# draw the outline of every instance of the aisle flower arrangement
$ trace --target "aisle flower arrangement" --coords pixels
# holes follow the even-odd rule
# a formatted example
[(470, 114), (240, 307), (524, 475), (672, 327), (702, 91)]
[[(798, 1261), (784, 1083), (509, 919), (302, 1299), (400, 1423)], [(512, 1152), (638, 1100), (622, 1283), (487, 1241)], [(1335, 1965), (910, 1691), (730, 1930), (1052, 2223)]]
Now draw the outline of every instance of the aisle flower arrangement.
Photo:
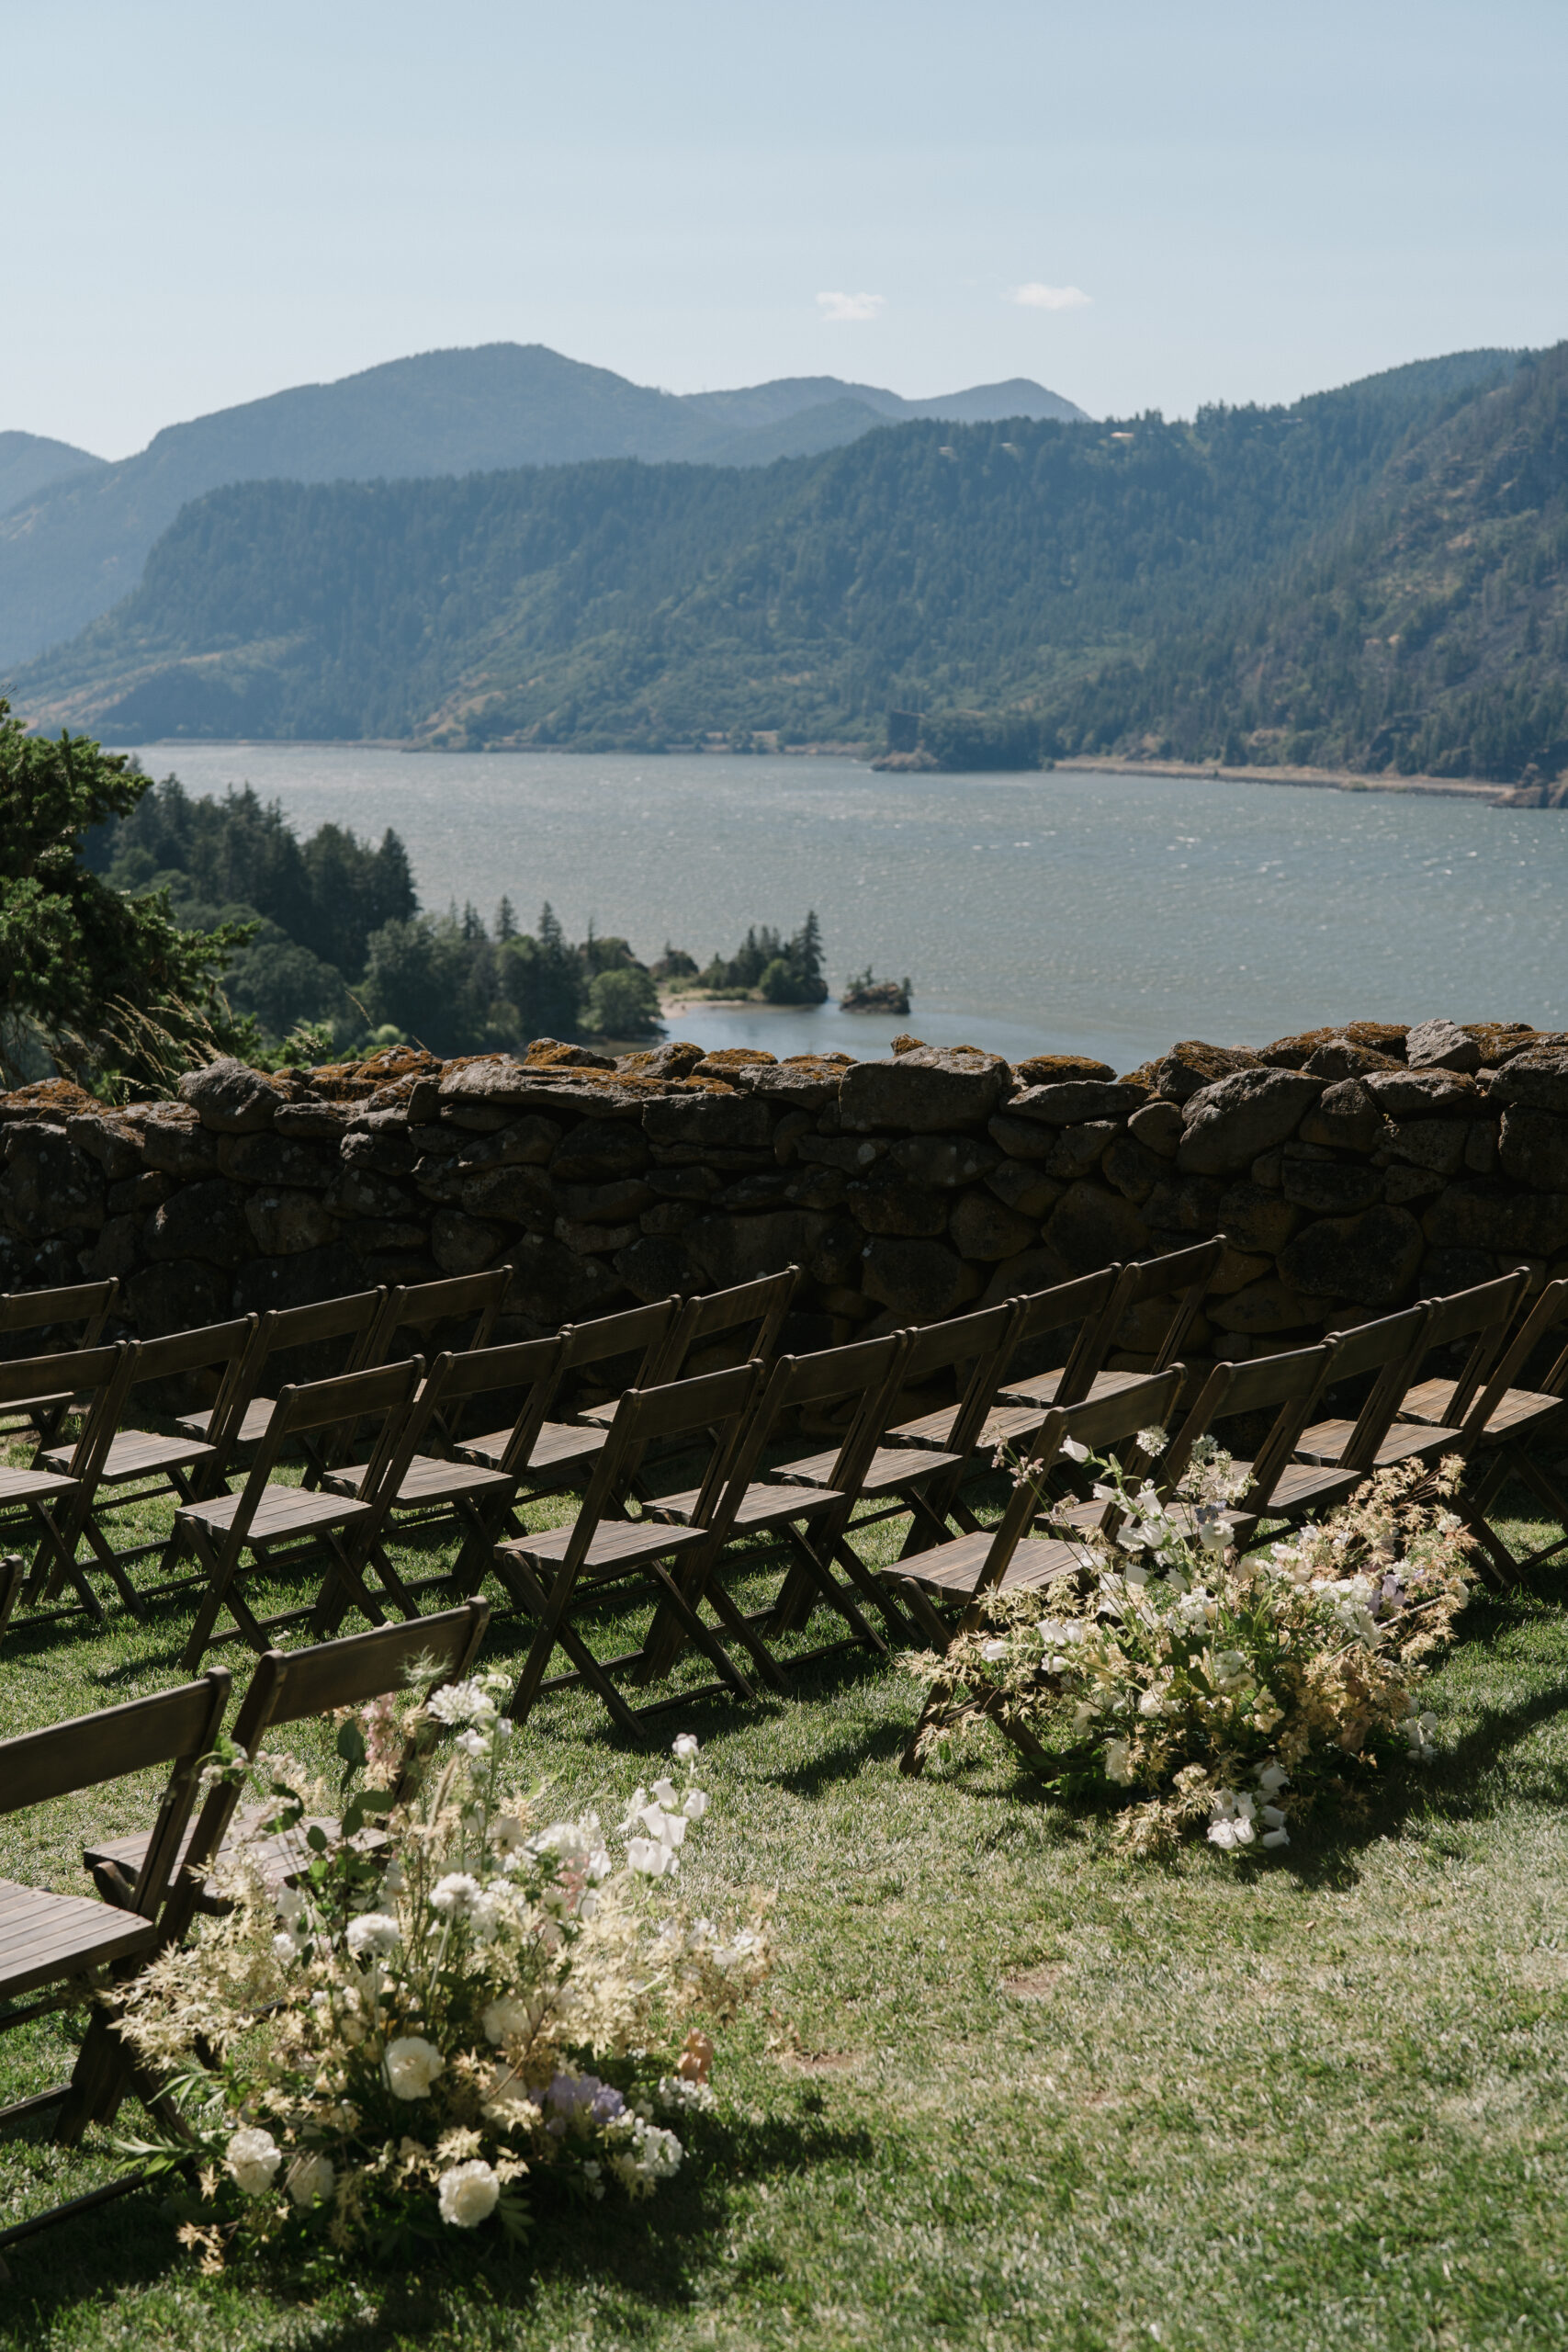
[[(1115, 1835), (1134, 1855), (1156, 1855), (1200, 1828), (1221, 1852), (1277, 1851), (1289, 1844), (1291, 1826), (1319, 1806), (1359, 1807), (1379, 1765), (1398, 1755), (1422, 1759), (1432, 1752), (1436, 1718), (1421, 1705), (1421, 1685), (1470, 1592), (1465, 1558), (1474, 1542), (1447, 1504), (1460, 1476), (1457, 1460), (1430, 1474), (1416, 1464), (1382, 1470), (1323, 1523), (1241, 1556), (1227, 1546), (1226, 1508), (1247, 1486), (1224, 1451), (1206, 1444), (1167, 1500), (1146, 1478), (1130, 1485), (1115, 1463), (1070, 1449), (1095, 1478), (1095, 1498), (1116, 1505), (1115, 1533), (1087, 1538), (1063, 1528), (1082, 1551), (1081, 1574), (994, 1600), (983, 1622), (942, 1656), (911, 1660), (914, 1671), (947, 1699), (921, 1738), (928, 1761), (949, 1764), (964, 1732), (997, 1717), (1024, 1726), (1047, 1752), (1045, 1768), (1067, 1793), (1121, 1796)], [(1151, 1458), (1163, 1448), (1163, 1432), (1145, 1430), (1138, 1442)]]
[(169, 2083), (184, 2130), (126, 2146), (154, 2167), (195, 2173), (181, 2235), (210, 2269), (236, 2245), (321, 2239), (333, 2248), (405, 2256), (412, 2244), (490, 2230), (515, 2239), (535, 2221), (528, 2187), (547, 2177), (580, 2199), (648, 2198), (681, 2166), (690, 2129), (712, 2105), (713, 2032), (730, 2020), (769, 1973), (767, 1932), (759, 1912), (723, 1929), (671, 1901), (687, 1838), (708, 1811), (690, 1736), (674, 1742), (675, 1774), (637, 1789), (608, 1838), (595, 1816), (553, 1821), (511, 1786), (512, 1725), (498, 1711), (502, 1678), (484, 1676), (351, 1714), (337, 1734), (345, 1773), (340, 1821), (322, 1826), (299, 1774), (278, 1756), (224, 1756), (214, 1770), (270, 1786), (283, 1863), (227, 1867), (219, 1883), (229, 1907), (187, 1946), (162, 1956), (122, 1996), (120, 2028), (152, 2070)]

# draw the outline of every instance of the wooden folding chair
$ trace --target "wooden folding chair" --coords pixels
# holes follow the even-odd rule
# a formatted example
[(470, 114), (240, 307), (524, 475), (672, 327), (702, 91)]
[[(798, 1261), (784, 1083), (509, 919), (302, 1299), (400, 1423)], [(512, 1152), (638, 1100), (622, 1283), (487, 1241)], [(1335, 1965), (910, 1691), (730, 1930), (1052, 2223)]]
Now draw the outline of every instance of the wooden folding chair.
[[(0, 1742), (0, 1812), (19, 1814), (61, 1797), (156, 1767), (171, 1768), (129, 1907), (0, 1881), (0, 2031), (50, 2013), (111, 1976), (123, 1979), (161, 1948), (171, 1883), (194, 1804), (199, 1764), (214, 1748), (229, 1694), (230, 1676), (216, 1669), (189, 1685)], [(161, 2106), (158, 2091), (107, 2022), (88, 2033), (69, 2082), (15, 2102), (0, 2113), (11, 2120), (59, 2106), (55, 2137), (69, 2145), (130, 2084), (152, 2109)], [(118, 2196), (139, 2184), (134, 2173), (0, 2231), (0, 2249)]]
[[(638, 1360), (629, 1388), (665, 1385), (655, 1377), (682, 1302), (676, 1296), (561, 1329), (558, 1380), (564, 1385), (588, 1368), (627, 1357)], [(606, 1421), (585, 1417), (570, 1419), (544, 1419), (535, 1433), (530, 1456), (521, 1474), (520, 1495), (530, 1499), (585, 1487), (602, 1455), (614, 1410)], [(496, 1469), (513, 1449), (515, 1429), (504, 1428), (455, 1444), (457, 1459)]]
[(1085, 1326), (1078, 1343), (1062, 1372), (1003, 1384), (1002, 1401), (1014, 1406), (1070, 1404), (1111, 1394), (1145, 1374), (1131, 1371), (1109, 1371), (1104, 1367), (1126, 1316), (1141, 1306), (1168, 1298), (1174, 1303), (1149, 1370), (1161, 1373), (1177, 1360), (1205, 1295), (1207, 1285), (1227, 1246), (1224, 1236), (1157, 1257), (1112, 1267), (1104, 1308), (1097, 1321)]
[[(1189, 1466), (1197, 1442), (1238, 1421), (1245, 1423), (1230, 1447), (1237, 1474), (1247, 1474), (1248, 1484), (1238, 1502), (1221, 1509), (1219, 1521), (1236, 1548), (1245, 1549), (1264, 1520), (1296, 1524), (1346, 1499), (1366, 1475), (1357, 1466), (1322, 1466), (1294, 1459), (1301, 1433), (1328, 1383), (1336, 1353), (1326, 1342), (1312, 1346), (1247, 1362), (1216, 1363), (1158, 1463), (1155, 1484), (1168, 1501)], [(1260, 1442), (1253, 1442), (1258, 1421), (1271, 1415)]]
[[(490, 1611), (483, 1599), (470, 1599), (461, 1608), (290, 1652), (269, 1649), (260, 1658), (230, 1732), (233, 1744), (252, 1758), (275, 1724), (319, 1718), (406, 1688), (415, 1668), (431, 1671), (434, 1684), (461, 1680), (468, 1674), (483, 1640)], [(206, 1882), (220, 1859), (243, 1854), (270, 1881), (280, 1884), (296, 1866), (297, 1849), (262, 1828), (276, 1806), (264, 1802), (239, 1812), (241, 1785), (226, 1779), (210, 1789), (179, 1855), (179, 1873), (164, 1918), (164, 1942), (180, 1941), (197, 1911), (212, 1913), (223, 1907)], [(84, 1847), (84, 1864), (107, 1902), (132, 1908), (151, 1841), (151, 1832), (93, 1840)], [(406, 1757), (393, 1795), (401, 1796), (412, 1758)], [(337, 1823), (324, 1819), (319, 1824), (330, 1838), (336, 1835)]]
[[(786, 1672), (862, 1643), (885, 1657), (888, 1646), (863, 1613), (863, 1600), (882, 1614), (897, 1641), (909, 1638), (909, 1625), (846, 1538), (846, 1528), (865, 1484), (902, 1384), (911, 1334), (900, 1332), (800, 1358), (783, 1358), (775, 1367), (737, 1449), (721, 1520), (722, 1532), (684, 1566), (681, 1584), (691, 1607), (707, 1599), (728, 1632), (745, 1642), (766, 1679), (784, 1689)], [(742, 1617), (718, 1576), (728, 1543), (772, 1536), (786, 1547), (789, 1566), (768, 1605)], [(809, 1469), (811, 1477), (779, 1479), (766, 1458), (800, 1420), (846, 1408), (850, 1416), (836, 1451), (779, 1467)], [(782, 1661), (764, 1637), (797, 1629), (823, 1601), (846, 1622), (848, 1636)], [(651, 1626), (645, 1649), (649, 1674), (667, 1671), (685, 1635), (668, 1611)], [(682, 1526), (694, 1522), (698, 1489), (649, 1497), (647, 1513)], [(846, 1571), (848, 1583), (832, 1574), (835, 1561)], [(931, 1464), (944, 1466), (952, 1457), (932, 1454)]]
[[(428, 1362), (438, 1339), (445, 1352), (457, 1353), (487, 1347), (513, 1281), (513, 1268), (508, 1264), (472, 1274), (444, 1278), (421, 1284), (400, 1286), (389, 1292), (354, 1368), (372, 1368), (395, 1358), (404, 1335), (412, 1335), (423, 1357)], [(465, 1327), (460, 1340), (448, 1327)], [(341, 1451), (333, 1458), (338, 1463), (344, 1458)]]
[[(634, 1385), (640, 1386), (662, 1385), (687, 1376), (695, 1351), (726, 1338), (735, 1342), (737, 1361), (760, 1363), (771, 1372), (782, 1331), (802, 1271), (796, 1264), (720, 1292), (694, 1295), (682, 1302), (665, 1340), (646, 1377), (639, 1375)], [(577, 1419), (607, 1427), (614, 1418), (618, 1399), (585, 1408)]]
[[(1517, 1561), (1488, 1517), (1504, 1486), (1514, 1476), (1534, 1494), (1554, 1521), (1568, 1531), (1568, 1500), (1540, 1460), (1524, 1449), (1560, 1420), (1568, 1386), (1568, 1345), (1549, 1359), (1545, 1369), (1530, 1374), (1531, 1360), (1554, 1345), (1568, 1319), (1568, 1280), (1559, 1279), (1545, 1285), (1462, 1416), (1463, 1453), (1475, 1461), (1475, 1481), (1461, 1490), (1454, 1504), (1481, 1542), (1500, 1577), (1507, 1583), (1568, 1548), (1568, 1533)], [(1409, 1387), (1398, 1409), (1405, 1419), (1450, 1426), (1461, 1418), (1467, 1367), (1458, 1381), (1429, 1378)]]
[[(410, 1410), (424, 1369), (416, 1358), (281, 1391), (243, 1487), (177, 1511), (171, 1543), (195, 1553), (205, 1587), (184, 1657), (196, 1664), (214, 1644), (243, 1637), (260, 1654), (268, 1647), (267, 1634), (288, 1624), (311, 1620), (320, 1629), (340, 1618), (339, 1583), (374, 1626), (385, 1623), (385, 1614), (363, 1581), (361, 1570), (412, 1456), (414, 1430)], [(355, 1493), (344, 1495), (273, 1480), (272, 1473), (289, 1441), (344, 1423), (378, 1422), (379, 1433)], [(259, 1621), (240, 1589), (243, 1557), (249, 1552), (254, 1566), (275, 1575), (311, 1560), (324, 1548), (327, 1575), (314, 1602)], [(389, 1566), (381, 1571), (391, 1599), (408, 1620), (418, 1616), (417, 1606)], [(214, 1631), (225, 1607), (234, 1622), (223, 1634)]]
[[(231, 1451), (254, 1446), (266, 1430), (276, 1399), (277, 1378), (266, 1385), (267, 1370), (274, 1359), (298, 1350), (341, 1344), (344, 1354), (332, 1370), (342, 1374), (364, 1368), (389, 1292), (385, 1286), (293, 1308), (271, 1309), (262, 1315), (237, 1374), (237, 1392), (231, 1403), (235, 1418), (229, 1437)], [(197, 1438), (208, 1439), (212, 1433), (216, 1408), (177, 1418), (177, 1427)], [(314, 1485), (320, 1474), (321, 1464), (312, 1462), (307, 1479)], [(311, 1365), (311, 1377), (324, 1376), (317, 1366)]]
[[(1359, 1419), (1329, 1419), (1305, 1428), (1296, 1448), (1298, 1460), (1345, 1464), (1369, 1476), (1374, 1469), (1413, 1460), (1432, 1465), (1448, 1453), (1467, 1454), (1472, 1440), (1462, 1420), (1497, 1355), (1529, 1280), (1528, 1270), (1406, 1309), (1411, 1337), (1405, 1356), (1393, 1351), (1400, 1317), (1328, 1336), (1335, 1353), (1326, 1387), (1333, 1388), (1353, 1371), (1381, 1370)], [(1454, 1391), (1455, 1420), (1451, 1425), (1396, 1419), (1405, 1396), (1420, 1385), (1429, 1359), (1464, 1340), (1472, 1343)], [(1369, 1351), (1378, 1333), (1386, 1333), (1391, 1348), (1386, 1357)]]
[[(72, 1475), (79, 1481), (65, 1531), (73, 1554), (84, 1537), (131, 1613), (141, 1617), (145, 1601), (188, 1589), (189, 1579), (170, 1581), (176, 1552), (173, 1536), (123, 1546), (111, 1545), (103, 1522), (117, 1514), (171, 1493), (184, 1505), (220, 1486), (237, 1412), (239, 1369), (258, 1319), (254, 1316), (126, 1346), (92, 1444), (42, 1450), (39, 1465)], [(182, 1381), (200, 1373), (217, 1376), (219, 1385), (209, 1439), (121, 1425), (137, 1390), (150, 1385)], [(139, 1592), (123, 1572), (131, 1563), (157, 1554), (162, 1582)]]
[[(1140, 1430), (1165, 1423), (1179, 1401), (1185, 1371), (1179, 1364), (1159, 1374), (1141, 1375), (1102, 1397), (1048, 1411), (1033, 1439), (1003, 1518), (996, 1529), (966, 1534), (883, 1568), (880, 1574), (897, 1585), (935, 1645), (944, 1652), (953, 1639), (976, 1629), (990, 1600), (1007, 1590), (1033, 1589), (1093, 1565), (1092, 1533), (1114, 1529), (1118, 1506), (1101, 1504), (1098, 1522), (1081, 1536), (1034, 1536), (1030, 1531), (1039, 1514), (1050, 1510), (1045, 1481), (1069, 1439), (1102, 1454), (1116, 1447), (1128, 1478), (1138, 1477), (1149, 1464), (1136, 1441)], [(901, 1770), (916, 1774), (923, 1768), (922, 1739), (952, 1698), (953, 1684), (940, 1680), (932, 1685), (901, 1761)], [(998, 1716), (998, 1726), (1034, 1761), (1043, 1752), (1032, 1735)], [(938, 1611), (956, 1603), (960, 1612), (951, 1632)]]
[[(500, 1579), (538, 1624), (508, 1711), (520, 1724), (542, 1692), (584, 1683), (594, 1690), (620, 1727), (638, 1736), (641, 1719), (720, 1689), (750, 1700), (753, 1687), (688, 1602), (666, 1563), (726, 1537), (724, 1511), (731, 1497), (730, 1467), (739, 1434), (759, 1394), (762, 1367), (750, 1365), (623, 1396), (575, 1521), (516, 1537), (496, 1547), (492, 1559)], [(610, 1677), (620, 1668), (646, 1666), (645, 1645), (615, 1659), (598, 1660), (573, 1621), (575, 1611), (630, 1579), (649, 1586), (715, 1668), (718, 1682), (633, 1710)], [(708, 1448), (708, 1460), (690, 1523), (611, 1518), (610, 1513), (649, 1445), (681, 1441)], [(547, 1679), (547, 1667), (558, 1644), (573, 1662), (573, 1670)]]
[[(438, 1575), (405, 1585), (412, 1594), (438, 1583), (459, 1594), (474, 1590), (490, 1570), (493, 1550), (508, 1529), (524, 1533), (512, 1508), (558, 1382), (563, 1340), (558, 1337), (438, 1357), (422, 1385), (412, 1411), (412, 1443), (382, 1530), (370, 1544), (370, 1555), (388, 1587), (395, 1577), (384, 1542), (394, 1527), (403, 1534), (453, 1519), (464, 1532), (457, 1561)], [(441, 1415), (459, 1416), (476, 1398), (522, 1392), (509, 1442), (495, 1466), (420, 1452), (427, 1428)], [(368, 1465), (361, 1464), (328, 1473), (323, 1484), (335, 1494), (355, 1493)]]
[[(98, 1624), (104, 1622), (103, 1605), (75, 1557), (74, 1514), (83, 1488), (82, 1469), (104, 1442), (104, 1421), (111, 1423), (126, 1346), (124, 1342), (0, 1363), (0, 1412), (12, 1408), (26, 1410), (68, 1378), (75, 1387), (70, 1402), (84, 1401), (83, 1427), (62, 1469), (0, 1467), (0, 1540), (25, 1535), (34, 1555), (31, 1572), (26, 1580), (28, 1600), (34, 1603), (68, 1584), (77, 1596), (73, 1608), (48, 1611), (49, 1616), (83, 1611)], [(110, 1572), (118, 1590), (133, 1609), (138, 1605), (118, 1564)], [(56, 1509), (63, 1506), (63, 1526)]]
[[(6, 1341), (15, 1333), (58, 1332), (75, 1325), (77, 1333), (71, 1346), (79, 1351), (96, 1349), (120, 1289), (117, 1278), (41, 1291), (15, 1293), (0, 1296), (0, 1359), (10, 1355)], [(80, 1409), (80, 1387), (14, 1400), (6, 1410), (17, 1418), (0, 1422), (0, 1440), (32, 1433), (39, 1448), (55, 1439), (67, 1410)], [(48, 1353), (57, 1355), (66, 1352), (58, 1339)]]

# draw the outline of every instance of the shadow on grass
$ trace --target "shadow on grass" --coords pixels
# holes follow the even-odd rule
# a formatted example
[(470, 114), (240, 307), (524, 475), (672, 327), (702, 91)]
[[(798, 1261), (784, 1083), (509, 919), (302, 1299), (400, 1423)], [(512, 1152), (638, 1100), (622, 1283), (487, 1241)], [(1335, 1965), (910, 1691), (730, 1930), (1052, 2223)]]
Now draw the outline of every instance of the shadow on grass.
[[(490, 2237), (414, 2247), (406, 2271), (359, 2255), (339, 2258), (322, 2252), (290, 2259), (240, 2256), (231, 2267), (231, 2288), (282, 2307), (321, 2304), (334, 2288), (355, 2288), (360, 2309), (335, 2322), (322, 2311), (310, 2332), (311, 2345), (336, 2352), (383, 2352), (389, 2340), (446, 2341), (452, 2303), (461, 2301), (471, 2326), (484, 2303), (498, 2311), (526, 2312), (545, 2281), (591, 2289), (595, 2299), (678, 2312), (694, 2302), (697, 2276), (715, 2257), (734, 2188), (809, 2168), (867, 2164), (874, 2145), (867, 2129), (829, 2126), (813, 2110), (821, 2101), (808, 2090), (798, 2095), (792, 2113), (757, 2120), (714, 2119), (674, 2181), (635, 2206), (613, 2189), (601, 2205), (583, 2209), (542, 2182), (531, 2199), (535, 2227), (518, 2249), (505, 2251)], [(59, 2320), (85, 2304), (151, 2290), (184, 2267), (165, 2199), (153, 2190), (132, 2194), (100, 2214), (59, 2226), (9, 2250), (12, 2280), (0, 2318), (0, 2341), (22, 2345), (48, 2340)]]

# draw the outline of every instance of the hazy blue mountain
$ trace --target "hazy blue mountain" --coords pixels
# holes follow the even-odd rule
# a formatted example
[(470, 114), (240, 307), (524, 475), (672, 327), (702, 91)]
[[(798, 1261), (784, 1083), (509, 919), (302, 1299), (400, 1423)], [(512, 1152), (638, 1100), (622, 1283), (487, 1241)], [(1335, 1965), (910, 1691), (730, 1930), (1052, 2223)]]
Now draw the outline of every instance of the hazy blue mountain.
[(1020, 379), (929, 399), (908, 398), (882, 389), (828, 377), (783, 379), (738, 390), (682, 396), (692, 405), (735, 430), (761, 428), (852, 401), (884, 419), (901, 421), (919, 417), (961, 422), (991, 422), (1017, 416), (1068, 422), (1087, 422), (1085, 411), (1031, 379)]
[[(790, 379), (744, 391), (681, 397), (650, 389), (536, 345), (499, 345), (432, 353), (389, 363), (330, 384), (301, 386), (163, 430), (142, 453), (110, 466), (85, 459), (67, 479), (24, 486), (14, 500), (0, 499), (0, 677), (106, 612), (137, 583), (149, 548), (187, 502), (229, 482), (277, 478), (305, 482), (444, 476), (614, 457), (756, 464), (849, 441), (884, 415), (951, 413), (828, 378)], [(975, 413), (1079, 413), (1041, 387), (1024, 382), (953, 396), (956, 401), (1017, 399), (1016, 408), (985, 406)], [(802, 411), (818, 413), (792, 437), (779, 429)]]
[(0, 516), (16, 504), (60, 479), (100, 467), (106, 462), (82, 449), (58, 440), (20, 431), (0, 432)]
[[(1280, 407), (1212, 407), (1190, 421), (887, 423), (827, 452), (754, 466), (597, 461), (407, 481), (236, 483), (189, 503), (151, 552), (139, 591), (18, 681), (17, 706), (35, 724), (85, 726), (118, 742), (164, 738), (397, 739), (439, 746), (660, 747), (714, 735), (875, 741), (888, 707), (926, 713), (925, 746), (950, 765), (1010, 764), (1096, 750), (1513, 775), (1568, 772), (1568, 344), (1512, 365), (1423, 365)], [(766, 429), (805, 429), (823, 401)]]

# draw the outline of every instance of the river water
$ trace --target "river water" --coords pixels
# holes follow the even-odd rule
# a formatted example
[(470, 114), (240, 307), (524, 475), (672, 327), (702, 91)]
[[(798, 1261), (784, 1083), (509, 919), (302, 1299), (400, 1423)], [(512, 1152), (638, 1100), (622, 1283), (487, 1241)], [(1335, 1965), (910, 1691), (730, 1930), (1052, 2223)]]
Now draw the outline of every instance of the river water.
[(759, 1044), (781, 1054), (825, 1047), (875, 1054), (904, 1028), (932, 1043), (973, 1042), (1006, 1053), (1087, 1050), (1125, 1069), (1182, 1036), (1256, 1045), (1298, 1028), (1348, 1019), (1495, 1018), (1568, 1027), (1568, 813), (1497, 809), (1483, 801), (1072, 771), (985, 776), (896, 776), (840, 758), (406, 753), (352, 746), (178, 744), (139, 746), (144, 766), (203, 794), (248, 781), (305, 832), (330, 819), (375, 838), (390, 824), (405, 840), (426, 909), (471, 899), (488, 918), (504, 892), (527, 929), (547, 898), (570, 933), (620, 933), (649, 961), (671, 941), (705, 963), (716, 949), (730, 954), (751, 922), (793, 929), (816, 908), (835, 986), (870, 962), (879, 977), (910, 977), (914, 1008), (908, 1022), (816, 1009), (682, 1012), (673, 1031), (705, 1045)]

